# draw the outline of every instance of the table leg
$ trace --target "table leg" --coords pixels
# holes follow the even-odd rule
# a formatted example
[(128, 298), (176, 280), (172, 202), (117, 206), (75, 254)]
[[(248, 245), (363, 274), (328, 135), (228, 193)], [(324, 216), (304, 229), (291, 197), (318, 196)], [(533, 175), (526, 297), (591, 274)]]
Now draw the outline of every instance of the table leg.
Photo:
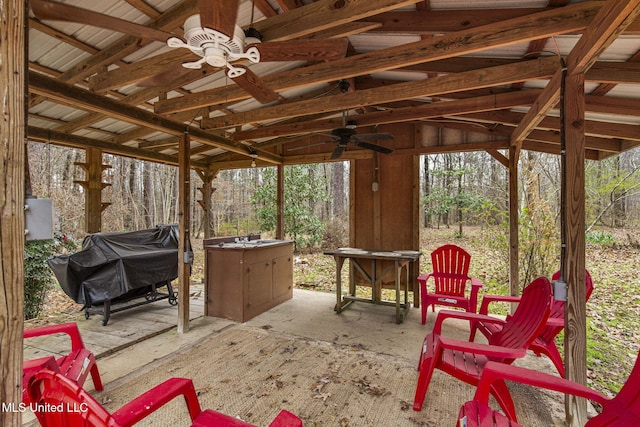
[(395, 260), (396, 276), (395, 284), (396, 320), (397, 325), (402, 322), (402, 318), (400, 310), (400, 303), (401, 305), (400, 296), (400, 286), (401, 272), (402, 264), (397, 260)]
[(334, 309), (337, 313), (340, 313), (342, 309), (342, 297), (341, 293), (342, 286), (341, 271), (345, 260), (346, 259), (342, 257), (336, 256), (334, 257), (336, 264), (336, 294), (337, 300), (336, 305)]
[(408, 262), (405, 264), (406, 268), (406, 279), (405, 288), (404, 301), (406, 309), (410, 308), (409, 307), (408, 298), (410, 279), (411, 262)]

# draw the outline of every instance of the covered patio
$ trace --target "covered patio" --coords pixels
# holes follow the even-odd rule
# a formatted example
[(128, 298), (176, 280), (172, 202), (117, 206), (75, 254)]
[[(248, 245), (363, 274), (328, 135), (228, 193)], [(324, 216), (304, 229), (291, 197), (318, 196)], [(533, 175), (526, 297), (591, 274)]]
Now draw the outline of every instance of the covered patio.
[[(392, 308), (355, 303), (338, 315), (334, 311), (335, 295), (328, 293), (296, 289), (292, 299), (244, 323), (202, 316), (203, 300), (196, 292), (191, 298), (192, 315), (190, 332), (176, 335), (175, 326), (168, 329), (163, 322), (150, 322), (151, 319), (174, 319), (178, 309), (161, 303), (113, 315), (111, 327), (104, 328), (97, 318), (77, 319), (86, 345), (95, 352), (105, 388), (103, 392), (95, 392), (89, 382), (85, 385), (111, 412), (142, 392), (172, 376), (192, 377), (203, 407), (219, 410), (258, 425), (266, 425), (281, 408), (298, 414), (308, 426), (452, 426), (461, 404), (473, 396), (474, 388), (440, 372), (435, 375), (432, 389), (421, 412), (411, 410), (417, 376), (416, 365), (421, 343), (426, 332), (431, 330), (436, 314), (429, 312), (427, 325), (420, 325), (420, 310), (412, 307), (405, 322), (396, 325)], [(564, 422), (563, 399), (561, 395), (515, 384), (512, 391), (521, 422), (530, 427), (562, 426)], [(181, 425), (187, 415), (182, 400), (177, 400), (139, 425)], [(64, 351), (64, 344), (60, 339), (46, 338), (25, 349), (25, 357), (36, 357), (41, 352)], [(554, 368), (548, 359), (530, 354), (515, 364), (554, 374)], [(465, 322), (453, 321), (447, 324), (446, 335), (465, 339), (469, 336)], [(25, 425), (37, 425), (32, 416), (25, 416)], [(115, 347), (105, 347), (107, 342)]]
[[(56, 2), (40, 0), (31, 2), (15, 0), (1, 3), (3, 17), (0, 76), (2, 121), (0, 155), (4, 167), (0, 176), (0, 251), (3, 273), (0, 284), (0, 359), (3, 379), (0, 395), (2, 401), (16, 401), (19, 393), (23, 315), (23, 271), (25, 176), (25, 139), (85, 149), (86, 233), (100, 232), (102, 210), (107, 207), (102, 198), (102, 152), (177, 165), (179, 171), (181, 248), (177, 331), (189, 335), (190, 317), (188, 249), (190, 169), (195, 169), (202, 180), (205, 212), (217, 171), (256, 165), (278, 167), (280, 211), (284, 165), (349, 159), (353, 176), (350, 246), (416, 249), (419, 210), (417, 158), (422, 154), (483, 149), (509, 172), (510, 293), (517, 294), (520, 288), (518, 269), (518, 162), (522, 149), (561, 155), (563, 160), (562, 269), (567, 286), (565, 358), (568, 379), (586, 382), (584, 270), (584, 160), (599, 160), (635, 147), (639, 142), (635, 91), (640, 47), (637, 26), (640, 0), (619, 0), (574, 2), (553, 0), (503, 6), (503, 2), (452, 2), (405, 0), (287, 2), (216, 2), (221, 9), (230, 3), (241, 8), (228, 25), (217, 16), (210, 25), (219, 33), (234, 32), (234, 24), (259, 30), (268, 42), (292, 41), (285, 50), (270, 50), (284, 65), (264, 60), (234, 80), (236, 67), (214, 55), (186, 71), (180, 65), (193, 59), (190, 52), (168, 50), (166, 35), (182, 36), (185, 19), (210, 2), (153, 2), (155, 8), (142, 1), (105, 3), (111, 14), (121, 18), (115, 32), (107, 13), (89, 14), (94, 2), (74, 1), (83, 11), (62, 9)], [(356, 115), (361, 133), (394, 134), (396, 139), (383, 147), (352, 139), (355, 124), (346, 121), (347, 114)], [(584, 401), (567, 398), (567, 421), (575, 427), (587, 420)], [(19, 425), (20, 414), (0, 413), (0, 423)], [(293, 47), (299, 37), (308, 39), (302, 61)], [(283, 218), (279, 216), (277, 237), (283, 238)], [(330, 145), (317, 132), (332, 132)], [(608, 49), (617, 41), (623, 54)], [(83, 28), (77, 35), (72, 29), (76, 24)], [(330, 41), (320, 47), (313, 40)]]

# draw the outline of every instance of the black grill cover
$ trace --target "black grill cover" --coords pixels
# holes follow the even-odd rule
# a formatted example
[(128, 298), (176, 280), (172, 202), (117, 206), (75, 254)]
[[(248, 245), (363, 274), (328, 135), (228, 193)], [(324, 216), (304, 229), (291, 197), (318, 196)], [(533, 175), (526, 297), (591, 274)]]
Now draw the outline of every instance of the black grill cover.
[(178, 277), (178, 225), (161, 225), (153, 229), (119, 233), (98, 233), (87, 235), (83, 241), (81, 250), (73, 254), (56, 255), (47, 261), (65, 293), (77, 303), (83, 304), (87, 307), (126, 295), (143, 294), (153, 285), (162, 286)]

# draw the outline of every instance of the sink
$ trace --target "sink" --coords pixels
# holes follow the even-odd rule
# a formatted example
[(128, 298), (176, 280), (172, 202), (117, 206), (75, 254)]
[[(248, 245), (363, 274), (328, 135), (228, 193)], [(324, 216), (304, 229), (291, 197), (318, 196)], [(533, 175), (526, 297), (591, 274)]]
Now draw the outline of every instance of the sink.
[(249, 243), (254, 243), (260, 245), (265, 244), (269, 244), (282, 242), (282, 240), (272, 239), (258, 239), (260, 240), (249, 241)]

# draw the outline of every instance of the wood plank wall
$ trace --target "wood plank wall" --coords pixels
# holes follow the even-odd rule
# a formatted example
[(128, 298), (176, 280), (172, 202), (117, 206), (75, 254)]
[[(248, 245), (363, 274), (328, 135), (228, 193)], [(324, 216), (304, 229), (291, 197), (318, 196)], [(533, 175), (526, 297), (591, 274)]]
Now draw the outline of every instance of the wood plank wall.
[[(350, 195), (350, 246), (367, 249), (394, 250), (419, 250), (419, 202), (417, 157), (412, 154), (400, 154), (396, 152), (389, 155), (377, 154), (371, 158), (354, 160), (351, 164)], [(381, 141), (380, 145), (391, 146), (397, 150), (414, 148), (417, 139), (414, 126), (395, 126), (379, 127), (375, 132), (390, 132), (396, 137), (394, 141)], [(395, 287), (395, 280), (390, 273), (383, 279), (384, 287)], [(418, 272), (418, 265), (410, 273), (411, 282), (409, 290), (413, 289)], [(377, 191), (374, 191), (374, 182), (377, 182)]]

